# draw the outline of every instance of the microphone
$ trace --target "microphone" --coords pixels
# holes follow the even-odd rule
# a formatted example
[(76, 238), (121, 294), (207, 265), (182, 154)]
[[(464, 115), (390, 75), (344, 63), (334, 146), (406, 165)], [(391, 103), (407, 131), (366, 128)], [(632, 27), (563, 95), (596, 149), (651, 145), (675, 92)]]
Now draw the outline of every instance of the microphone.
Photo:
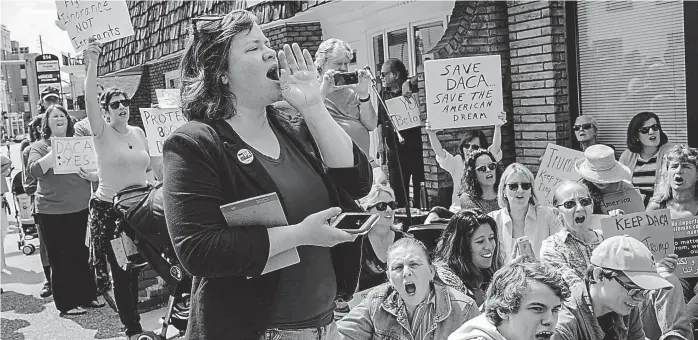
[(377, 81), (373, 74), (370, 66), (368, 65), (366, 65), (363, 69), (368, 71), (369, 76), (374, 84), (378, 82)]

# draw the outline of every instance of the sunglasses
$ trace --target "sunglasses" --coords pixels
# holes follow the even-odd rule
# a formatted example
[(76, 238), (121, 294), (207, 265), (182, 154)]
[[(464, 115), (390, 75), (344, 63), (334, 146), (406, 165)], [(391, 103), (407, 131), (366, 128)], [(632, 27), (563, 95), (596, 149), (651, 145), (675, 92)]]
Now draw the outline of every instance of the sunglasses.
[[(566, 209), (571, 209), (575, 207), (577, 205), (577, 201), (573, 200), (568, 200), (563, 203), (556, 206), (557, 207), (563, 206)], [(593, 202), (591, 198), (587, 197), (580, 197), (579, 199), (578, 197), (578, 202), (584, 207), (590, 206)]]
[(379, 211), (386, 211), (389, 206), (392, 210), (396, 210), (397, 206), (396, 202), (392, 201), (390, 202), (380, 202), (368, 207), (367, 210), (374, 208)]
[(593, 125), (589, 123), (584, 123), (586, 124), (577, 125), (573, 125), (572, 129), (576, 132), (582, 129), (584, 130), (588, 130), (592, 128), (593, 126)]
[(520, 186), (521, 189), (526, 191), (531, 189), (532, 188), (532, 184), (530, 183), (510, 183), (505, 185), (512, 191), (517, 191)]
[(648, 127), (643, 127), (639, 129), (639, 132), (642, 134), (648, 134), (651, 128), (654, 131), (660, 131), (660, 128), (658, 124), (654, 124)]
[(130, 106), (130, 100), (126, 99), (123, 99), (119, 101), (114, 101), (109, 103), (108, 105), (110, 108), (115, 110), (119, 108), (120, 105), (123, 105), (123, 107), (127, 107)]
[(497, 167), (497, 163), (495, 162), (491, 162), (489, 163), (475, 168), (475, 170), (484, 173), (488, 171), (486, 170), (495, 170)]
[(617, 281), (623, 288), (627, 290), (627, 293), (630, 297), (638, 299), (645, 296), (649, 293), (649, 291), (638, 287), (633, 287), (629, 285), (630, 284), (624, 282), (616, 276), (612, 278)]
[(480, 149), (480, 146), (476, 144), (472, 144), (466, 143), (461, 147), (464, 149), (476, 150)]

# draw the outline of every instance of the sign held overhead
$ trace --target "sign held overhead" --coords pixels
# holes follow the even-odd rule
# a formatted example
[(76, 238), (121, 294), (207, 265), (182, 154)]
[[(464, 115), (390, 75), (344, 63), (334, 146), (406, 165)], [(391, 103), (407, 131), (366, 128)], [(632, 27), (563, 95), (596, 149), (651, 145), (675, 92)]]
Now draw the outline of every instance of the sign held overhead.
[(69, 35), (72, 45), (76, 52), (80, 52), (86, 48), (91, 37), (96, 38), (98, 42), (103, 43), (108, 42), (133, 35), (134, 33), (127, 4), (125, 0), (111, 0), (91, 1), (69, 0), (56, 1), (57, 13), (57, 24), (65, 28)]

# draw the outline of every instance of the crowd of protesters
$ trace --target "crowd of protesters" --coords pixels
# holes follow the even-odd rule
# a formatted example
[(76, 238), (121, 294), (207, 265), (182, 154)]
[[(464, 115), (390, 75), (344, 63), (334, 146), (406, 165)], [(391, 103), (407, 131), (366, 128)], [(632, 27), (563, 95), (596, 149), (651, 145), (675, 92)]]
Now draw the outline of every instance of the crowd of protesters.
[[(420, 207), (420, 190), (424, 177), (421, 127), (401, 131), (398, 136), (384, 105), (371, 103), (372, 93), (386, 100), (416, 92), (416, 82), (400, 59), (387, 59), (381, 66), (377, 92), (370, 68), (357, 70), (357, 85), (335, 84), (335, 73), (346, 72), (353, 53), (349, 44), (334, 38), (322, 43), (314, 57), (294, 43), (274, 52), (252, 13), (239, 9), (219, 18), (193, 19), (193, 33), (181, 59), (181, 109), (188, 121), (166, 139), (162, 158), (150, 156), (144, 130), (129, 124), (131, 101), (127, 92), (97, 85), (97, 66), (102, 58), (101, 45), (92, 40), (86, 50), (86, 119), (76, 122), (60, 104), (56, 91), (42, 92), (41, 113), (30, 125), (29, 139), (22, 142), (23, 189), (32, 197), (46, 282), (39, 295), (53, 298), (62, 315), (79, 315), (104, 305), (98, 297), (113, 288), (115, 304), (127, 338), (143, 333), (138, 310), (138, 269), (118, 261), (112, 241), (124, 238), (125, 219), (115, 209), (112, 198), (125, 188), (161, 181), (167, 231), (181, 266), (193, 278), (187, 332), (188, 339), (330, 339), (643, 340), (691, 340), (698, 317), (697, 280), (676, 277), (678, 258), (674, 253), (657, 262), (643, 243), (628, 236), (604, 237), (598, 216), (630, 213), (621, 210), (601, 211), (602, 196), (625, 190), (639, 190), (646, 210), (668, 209), (673, 219), (698, 216), (698, 149), (670, 143), (656, 114), (640, 111), (629, 123), (625, 150), (617, 161), (614, 146), (599, 143), (603, 133), (593, 116), (579, 116), (572, 128), (585, 157), (574, 164), (581, 181), (565, 182), (555, 187), (552, 205), (538, 199), (533, 173), (522, 163), (502, 164), (501, 131), (508, 115), (502, 111), (490, 144), (483, 130), (467, 129), (455, 150), (446, 150), (428, 122), (423, 125), (439, 165), (451, 175), (454, 185), (449, 207), (432, 207), (427, 222), (439, 232), (429, 240), (396, 222), (396, 208)], [(264, 229), (256, 219), (232, 228), (219, 207), (269, 193), (278, 193), (287, 224)], [(55, 174), (51, 137), (94, 136), (98, 171), (81, 170), (76, 174)], [(370, 232), (360, 236), (331, 227), (329, 221), (343, 212), (367, 212), (379, 215)], [(275, 256), (295, 248), (301, 262), (262, 275)], [(370, 132), (379, 129), (379, 153), (371, 155)], [(12, 169), (9, 159), (2, 158), (3, 177)], [(3, 242), (8, 226), (2, 222)], [(415, 196), (409, 200), (410, 182)], [(388, 167), (388, 177), (379, 169)]]

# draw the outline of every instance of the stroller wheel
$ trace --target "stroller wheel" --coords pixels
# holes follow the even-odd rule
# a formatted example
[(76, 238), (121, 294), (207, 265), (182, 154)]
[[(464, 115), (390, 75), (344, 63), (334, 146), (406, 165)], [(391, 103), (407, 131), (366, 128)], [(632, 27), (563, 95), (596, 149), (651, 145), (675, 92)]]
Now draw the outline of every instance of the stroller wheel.
[(23, 247), (22, 248), (22, 252), (26, 255), (30, 255), (34, 253), (36, 249), (35, 246), (31, 244), (28, 244)]

